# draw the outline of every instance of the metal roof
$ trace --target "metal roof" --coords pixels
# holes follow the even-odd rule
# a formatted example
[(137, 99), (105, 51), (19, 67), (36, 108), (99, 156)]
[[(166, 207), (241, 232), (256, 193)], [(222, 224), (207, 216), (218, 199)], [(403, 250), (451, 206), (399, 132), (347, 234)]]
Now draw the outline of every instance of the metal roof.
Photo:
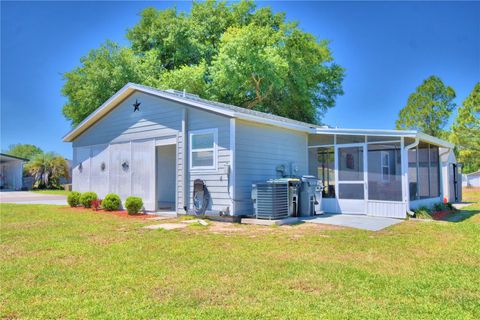
[(28, 159), (19, 157), (3, 153), (0, 153), (0, 159), (5, 157), (6, 158), (14, 159), (15, 160), (19, 160), (27, 162), (30, 160)]
[(333, 128), (303, 122), (271, 114), (200, 98), (199, 96), (176, 90), (161, 90), (148, 86), (132, 83), (128, 83), (85, 119), (75, 128), (65, 135), (63, 140), (68, 142), (72, 141), (105, 115), (135, 91), (141, 92), (149, 94), (190, 106), (225, 115), (231, 117), (280, 127), (315, 134), (362, 135), (393, 136), (414, 137), (441, 146), (452, 148), (454, 145), (448, 142), (422, 133), (415, 130), (387, 130), (365, 129), (345, 129)]

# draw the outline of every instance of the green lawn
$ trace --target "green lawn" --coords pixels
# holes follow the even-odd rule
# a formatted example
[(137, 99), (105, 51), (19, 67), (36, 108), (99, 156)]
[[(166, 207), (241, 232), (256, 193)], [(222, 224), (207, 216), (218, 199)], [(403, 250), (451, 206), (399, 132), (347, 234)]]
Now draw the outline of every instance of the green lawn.
[(31, 190), (32, 192), (44, 194), (62, 195), (63, 195), (67, 196), (70, 192), (71, 191), (61, 190)]
[(478, 188), (463, 188), (462, 193), (462, 200), (466, 202), (480, 202), (480, 188), (476, 187)]
[(478, 203), (467, 208), (471, 216), (459, 223), (408, 221), (379, 232), (371, 232), (307, 224), (281, 227), (263, 227), (215, 223), (207, 227), (195, 226), (173, 231), (145, 230), (140, 227), (153, 222), (136, 219), (128, 219), (105, 214), (44, 205), (0, 205), (1, 231), (0, 259), (1, 281), (0, 317), (29, 319), (56, 318), (80, 319), (99, 318), (105, 319), (204, 318), (312, 318), (341, 318), (480, 319), (480, 207)]

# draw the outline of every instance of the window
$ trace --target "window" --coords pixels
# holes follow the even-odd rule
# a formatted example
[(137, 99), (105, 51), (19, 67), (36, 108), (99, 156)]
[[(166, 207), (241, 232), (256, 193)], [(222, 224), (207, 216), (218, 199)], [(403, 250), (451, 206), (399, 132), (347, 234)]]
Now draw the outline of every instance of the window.
[(387, 183), (389, 182), (390, 168), (390, 155), (388, 151), (381, 151), (381, 179), (382, 181)]
[(205, 129), (207, 130), (190, 131), (190, 169), (217, 169), (217, 159), (216, 155), (217, 151), (217, 129)]

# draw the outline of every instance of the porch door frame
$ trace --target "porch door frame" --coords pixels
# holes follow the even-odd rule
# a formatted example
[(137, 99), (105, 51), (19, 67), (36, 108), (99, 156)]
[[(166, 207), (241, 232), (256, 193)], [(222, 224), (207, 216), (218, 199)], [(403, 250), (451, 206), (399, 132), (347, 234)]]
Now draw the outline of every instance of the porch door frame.
[[(338, 205), (338, 211), (339, 213), (367, 215), (368, 191), (368, 163), (367, 152), (368, 150), (366, 141), (362, 143), (340, 144), (334, 144), (335, 170), (335, 192), (337, 197)], [(350, 180), (340, 181), (339, 176), (339, 164), (340, 162), (339, 149), (345, 148), (349, 148), (351, 147), (361, 147), (363, 150), (363, 180)], [(340, 184), (363, 184), (364, 195), (364, 199), (343, 199), (340, 197), (339, 188)]]
[(154, 182), (154, 190), (155, 212), (159, 212), (160, 208), (159, 207), (159, 198), (157, 184), (158, 178), (159, 180), (157, 162), (158, 162), (157, 153), (157, 147), (168, 146), (175, 145), (175, 185), (174, 183), (175, 192), (174, 211), (178, 213), (178, 167), (179, 163), (178, 154), (178, 133), (173, 137), (169, 136), (169, 137), (155, 139), (155, 142), (153, 147), (154, 157), (154, 168), (153, 172), (154, 172), (153, 176)]

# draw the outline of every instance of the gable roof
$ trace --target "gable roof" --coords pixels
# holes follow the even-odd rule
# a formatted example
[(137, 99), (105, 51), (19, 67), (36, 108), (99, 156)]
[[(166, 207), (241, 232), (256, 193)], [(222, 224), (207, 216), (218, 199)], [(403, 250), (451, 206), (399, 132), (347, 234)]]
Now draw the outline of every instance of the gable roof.
[(109, 112), (134, 92), (140, 92), (153, 95), (164, 99), (181, 103), (193, 107), (235, 118), (283, 127), (289, 129), (307, 132), (314, 132), (314, 128), (319, 128), (319, 126), (275, 115), (208, 100), (199, 97), (195, 95), (185, 93), (173, 90), (161, 90), (138, 84), (132, 83), (128, 83), (86, 118), (72, 130), (63, 137), (63, 141), (70, 142), (72, 141)]
[(416, 138), (440, 146), (448, 148), (454, 148), (453, 144), (435, 137), (425, 134), (416, 130), (387, 130), (365, 129), (347, 129), (333, 128), (325, 126), (320, 126), (291, 119), (271, 114), (248, 109), (236, 106), (203, 99), (198, 96), (175, 90), (161, 90), (147, 86), (133, 83), (127, 83), (124, 87), (117, 92), (86, 118), (76, 127), (63, 137), (63, 141), (67, 142), (71, 142), (107, 114), (119, 104), (135, 92), (140, 92), (156, 96), (170, 101), (174, 101), (182, 104), (231, 117), (264, 124), (272, 125), (298, 131), (314, 134), (360, 135), (385, 136), (399, 136)]

